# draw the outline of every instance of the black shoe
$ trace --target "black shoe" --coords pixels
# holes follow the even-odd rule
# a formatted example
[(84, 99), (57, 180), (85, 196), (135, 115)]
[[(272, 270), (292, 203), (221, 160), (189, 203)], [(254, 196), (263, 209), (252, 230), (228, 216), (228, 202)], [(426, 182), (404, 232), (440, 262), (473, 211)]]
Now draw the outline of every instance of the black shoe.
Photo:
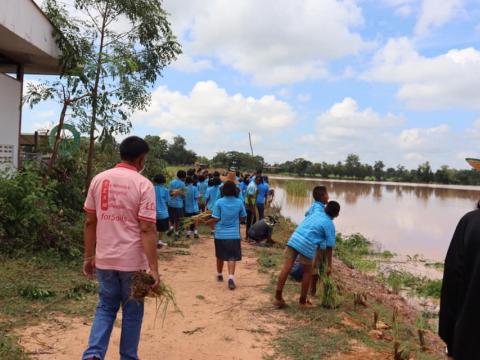
[(188, 235), (187, 233), (186, 238), (189, 239), (191, 235), (189, 233)]
[(224, 280), (224, 279), (222, 274), (218, 274), (220, 275), (217, 275), (217, 282), (223, 282)]
[(230, 290), (234, 290), (236, 287), (235, 283), (233, 279), (229, 279), (228, 282), (228, 287)]
[(195, 239), (199, 239), (199, 234), (195, 233), (194, 236)]
[(169, 229), (166, 233), (167, 236), (171, 236), (173, 234), (174, 230), (173, 229)]

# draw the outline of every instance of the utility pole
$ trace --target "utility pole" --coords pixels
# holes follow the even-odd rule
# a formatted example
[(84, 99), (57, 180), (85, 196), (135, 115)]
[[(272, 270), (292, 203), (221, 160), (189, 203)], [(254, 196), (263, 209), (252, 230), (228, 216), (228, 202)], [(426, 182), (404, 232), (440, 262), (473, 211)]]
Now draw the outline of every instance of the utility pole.
[(249, 141), (251, 152), (252, 158), (254, 155), (253, 149), (252, 145), (251, 134), (250, 132), (248, 133), (249, 137)]

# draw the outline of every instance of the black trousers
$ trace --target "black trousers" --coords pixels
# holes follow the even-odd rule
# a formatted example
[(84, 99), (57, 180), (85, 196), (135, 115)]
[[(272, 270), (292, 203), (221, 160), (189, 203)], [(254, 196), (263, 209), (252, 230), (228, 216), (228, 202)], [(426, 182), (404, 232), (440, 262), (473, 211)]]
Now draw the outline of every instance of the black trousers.
[(264, 204), (257, 204), (257, 208), (259, 216), (259, 220), (263, 219), (264, 217), (264, 212), (265, 208)]
[(253, 212), (249, 209), (247, 207), (246, 211), (247, 215), (246, 224), (246, 237), (248, 237), (248, 232), (250, 228), (256, 221), (256, 213), (254, 210)]

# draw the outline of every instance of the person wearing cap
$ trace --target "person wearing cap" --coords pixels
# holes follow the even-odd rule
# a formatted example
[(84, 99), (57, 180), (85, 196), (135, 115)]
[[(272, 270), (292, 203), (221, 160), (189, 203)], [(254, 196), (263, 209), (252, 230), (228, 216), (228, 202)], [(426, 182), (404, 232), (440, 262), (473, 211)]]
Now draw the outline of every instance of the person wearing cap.
[[(278, 216), (268, 216), (260, 220), (251, 226), (248, 232), (248, 237), (252, 240), (257, 244), (260, 245), (261, 243), (267, 246), (271, 246), (275, 243), (272, 237), (273, 230), (274, 226), (278, 223)], [(261, 242), (265, 241), (265, 243)]]

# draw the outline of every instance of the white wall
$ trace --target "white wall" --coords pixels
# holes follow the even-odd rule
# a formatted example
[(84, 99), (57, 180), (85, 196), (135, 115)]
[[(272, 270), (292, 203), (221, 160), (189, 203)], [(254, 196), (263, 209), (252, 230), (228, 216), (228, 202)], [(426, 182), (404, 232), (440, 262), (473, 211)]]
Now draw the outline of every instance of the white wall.
[(20, 131), (19, 127), (21, 92), (21, 83), (18, 81), (5, 75), (0, 73), (0, 170), (6, 165), (3, 164), (3, 151), (5, 147), (1, 145), (13, 145), (13, 166), (18, 167), (19, 136)]
[(39, 8), (35, 4), (32, 0), (0, 0), (0, 25), (7, 29), (42, 51), (51, 57), (58, 58), (59, 54), (58, 48), (52, 36), (53, 27), (49, 21)]

